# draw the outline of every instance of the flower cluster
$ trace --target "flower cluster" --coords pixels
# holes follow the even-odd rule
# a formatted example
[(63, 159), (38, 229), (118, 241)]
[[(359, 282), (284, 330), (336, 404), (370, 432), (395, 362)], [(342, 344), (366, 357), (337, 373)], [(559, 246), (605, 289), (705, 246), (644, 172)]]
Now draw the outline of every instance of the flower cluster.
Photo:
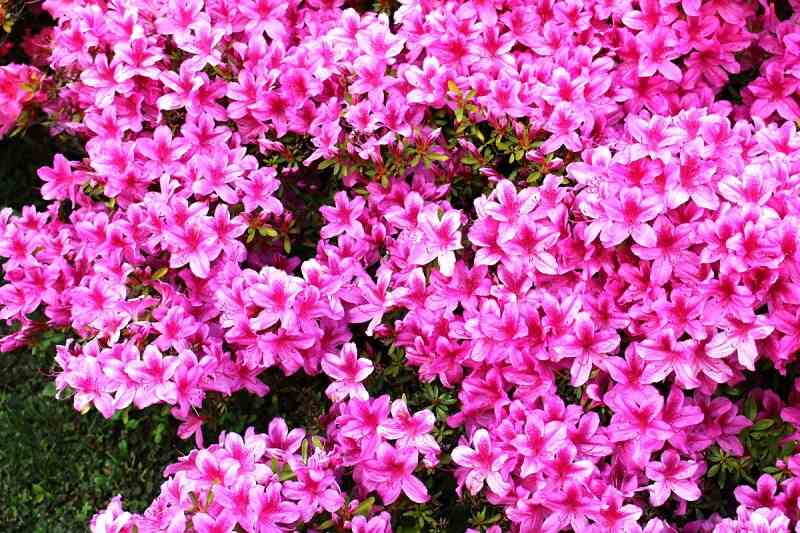
[[(46, 330), (62, 330), (70, 339), (57, 349), (57, 389), (81, 412), (94, 407), (106, 417), (133, 406), (169, 405), (183, 438), (194, 436), (198, 449), (168, 469), (162, 493), (142, 515), (127, 513), (117, 498), (91, 522), (93, 531), (277, 531), (300, 526), (378, 533), (391, 530), (397, 503), (426, 504), (439, 489), (430, 482), (444, 450), (460, 497), (486, 499), (511, 531), (787, 531), (798, 523), (800, 392), (775, 393), (747, 386), (764, 369), (792, 384), (800, 343), (800, 140), (798, 21), (768, 2), (722, 0), (402, 1), (393, 13), (360, 12), (341, 1), (213, 0), (115, 1), (45, 0), (44, 7), (58, 23), (27, 42), (32, 53), (49, 48), (48, 93), (38, 91), (43, 73), (20, 64), (0, 67), (0, 130), (12, 128), (27, 101), (39, 99), (52, 132), (80, 141), (83, 156), (58, 155), (38, 172), (47, 207), (0, 211), (0, 247), (5, 285), (0, 286), (0, 317), (14, 328), (0, 343), (5, 351), (35, 342)], [(266, 433), (225, 433), (209, 448), (202, 443), (208, 398), (241, 392), (269, 395), (265, 375), (321, 375), (328, 404), (313, 438), (275, 418)], [(759, 441), (772, 446), (763, 477), (736, 479), (737, 515), (687, 513), (728, 470), (755, 463)], [(394, 391), (384, 354), (393, 354), (424, 383), (438, 382), (458, 399), (451, 411), (435, 412)]]
[(43, 75), (36, 67), (20, 64), (0, 65), (0, 135), (5, 135), (14, 127), (24, 110), (26, 105), (38, 100), (42, 100), (44, 95), (39, 91)]
[(426, 486), (414, 475), (420, 453), (425, 454), (426, 465), (433, 468), (439, 451), (434, 439), (427, 433), (433, 426), (431, 412), (410, 413), (402, 399), (390, 404), (387, 396), (370, 401), (354, 400), (342, 406), (342, 412), (333, 423), (338, 427), (331, 441), (324, 442), (316, 437), (307, 437), (302, 429), (289, 430), (282, 418), (272, 419), (266, 434), (257, 434), (251, 427), (243, 435), (222, 432), (219, 443), (192, 452), (164, 470), (169, 479), (162, 485), (161, 493), (141, 515), (125, 512), (118, 497), (92, 519), (92, 532), (175, 532), (190, 529), (198, 533), (230, 532), (237, 526), (248, 532), (281, 531), (307, 523), (320, 516), (328, 516), (327, 524), (362, 533), (390, 532), (389, 516), (372, 498), (346, 499), (341, 490), (340, 481), (345, 472), (354, 479), (363, 494), (376, 490), (386, 505), (394, 502), (401, 493), (422, 504), (429, 499)]

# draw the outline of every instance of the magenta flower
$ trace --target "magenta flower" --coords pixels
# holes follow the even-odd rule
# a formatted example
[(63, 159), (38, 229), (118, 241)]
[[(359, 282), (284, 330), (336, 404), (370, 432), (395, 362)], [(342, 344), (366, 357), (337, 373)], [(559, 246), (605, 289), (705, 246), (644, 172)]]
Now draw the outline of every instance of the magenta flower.
[(748, 89), (756, 98), (751, 106), (752, 114), (765, 119), (776, 112), (786, 120), (795, 120), (800, 118), (800, 108), (793, 97), (800, 83), (794, 76), (785, 76), (785, 67), (779, 62), (768, 62), (763, 70), (763, 76), (748, 85)]
[(283, 499), (281, 493), (281, 483), (273, 482), (265, 487), (257, 486), (252, 488), (248, 495), (252, 511), (250, 521), (258, 531), (266, 533), (279, 533), (285, 530), (286, 526), (300, 519), (300, 514), (295, 503)]
[(631, 159), (635, 161), (647, 156), (653, 159), (661, 159), (665, 164), (670, 162), (673, 145), (683, 139), (684, 134), (680, 128), (670, 125), (670, 121), (661, 117), (652, 117), (649, 121), (638, 117), (631, 117), (626, 123), (627, 128), (631, 135), (637, 142), (631, 146)]
[(53, 168), (43, 167), (37, 170), (37, 174), (45, 183), (42, 187), (42, 197), (47, 200), (61, 200), (68, 199), (74, 203), (76, 200), (76, 195), (82, 182), (80, 178), (80, 174), (72, 171), (73, 164), (65, 159), (61, 154), (55, 154), (54, 159)]
[[(188, 222), (183, 226), (170, 228), (167, 234), (168, 240), (173, 249), (170, 259), (170, 268), (178, 268), (188, 264), (193, 274), (200, 278), (206, 278), (210, 275), (211, 262), (218, 257), (222, 249), (215, 235), (203, 217)], [(207, 209), (203, 206), (203, 212)]]
[(658, 241), (656, 234), (652, 227), (647, 223), (658, 215), (663, 208), (657, 196), (644, 198), (640, 189), (636, 187), (621, 189), (618, 198), (613, 198), (605, 205), (606, 221), (595, 221), (590, 224), (587, 235), (587, 240), (591, 241), (599, 234), (603, 245), (607, 247), (616, 246), (631, 236), (636, 243), (643, 247), (655, 247)]
[(545, 129), (553, 134), (540, 146), (541, 150), (545, 153), (550, 153), (555, 151), (562, 146), (573, 152), (577, 152), (581, 150), (583, 146), (580, 137), (576, 130), (583, 124), (583, 119), (576, 114), (573, 106), (566, 102), (559, 102), (555, 107), (552, 114), (545, 125)]
[(345, 192), (338, 192), (334, 197), (335, 207), (325, 206), (321, 207), (320, 211), (328, 223), (322, 228), (321, 233), (322, 238), (327, 239), (337, 236), (343, 233), (355, 238), (361, 238), (364, 234), (364, 230), (362, 225), (358, 220), (364, 210), (365, 202), (363, 198), (359, 197), (349, 200)]
[(642, 48), (643, 52), (638, 64), (638, 75), (642, 77), (652, 76), (658, 72), (670, 81), (680, 82), (682, 75), (680, 68), (671, 61), (681, 56), (677, 48), (678, 42), (674, 32), (663, 27), (658, 27), (654, 31), (640, 32), (637, 36), (637, 40)]
[(641, 516), (643, 512), (641, 508), (633, 504), (624, 504), (625, 500), (622, 493), (610, 485), (604, 492), (601, 506), (596, 510), (592, 511), (589, 515), (596, 523), (606, 531), (614, 533), (623, 533), (636, 527), (636, 523)]
[(249, 289), (249, 295), (253, 303), (262, 309), (250, 322), (251, 327), (257, 330), (266, 330), (280, 321), (284, 327), (291, 328), (295, 321), (294, 300), (302, 289), (302, 280), (288, 275), (282, 270), (272, 267), (266, 267), (259, 273), (259, 282), (252, 285)]
[(453, 273), (455, 262), (455, 251), (462, 248), (460, 226), (460, 214), (456, 211), (448, 211), (440, 217), (436, 213), (430, 212), (419, 213), (418, 222), (421, 233), (419, 242), (414, 245), (412, 249), (411, 261), (417, 265), (424, 265), (437, 258), (440, 272), (447, 277)]
[(375, 23), (358, 32), (354, 37), (360, 49), (364, 51), (369, 57), (385, 60), (389, 63), (394, 62), (393, 58), (401, 52), (405, 41), (403, 38), (393, 35), (385, 25), (379, 23)]
[(224, 511), (214, 517), (205, 513), (197, 513), (192, 518), (192, 524), (196, 533), (231, 533), (236, 525), (236, 520), (231, 512)]
[(473, 435), (471, 440), (474, 448), (463, 444), (456, 447), (451, 454), (453, 461), (467, 471), (464, 483), (471, 494), (476, 495), (486, 483), (490, 490), (499, 495), (504, 495), (510, 490), (511, 484), (506, 480), (505, 467), (512, 460), (509, 455), (493, 447), (491, 437), (485, 429), (479, 429)]
[(422, 103), (430, 105), (443, 105), (445, 92), (447, 89), (446, 76), (447, 70), (441, 66), (438, 60), (435, 56), (427, 56), (422, 63), (422, 69), (412, 64), (404, 73), (405, 79), (414, 88), (408, 93), (407, 98), (410, 103)]
[(418, 453), (413, 447), (398, 448), (387, 443), (379, 444), (375, 453), (375, 459), (370, 460), (365, 463), (365, 476), (375, 487), (385, 504), (391, 504), (398, 498), (401, 492), (414, 502), (419, 503), (426, 503), (430, 498), (426, 486), (412, 474), (418, 465)]
[(764, 508), (772, 508), (776, 506), (776, 502), (777, 483), (771, 475), (767, 474), (762, 474), (757, 481), (756, 489), (744, 485), (737, 487), (734, 491), (736, 499), (740, 504), (753, 509)]
[(272, 168), (264, 168), (250, 173), (246, 179), (237, 181), (237, 184), (243, 193), (242, 199), (246, 212), (252, 212), (259, 206), (264, 213), (278, 215), (283, 214), (283, 208), (278, 199), (272, 195), (279, 188), (280, 183), (276, 178), (276, 171)]
[(368, 399), (368, 394), (362, 383), (373, 371), (373, 363), (367, 358), (358, 358), (357, 349), (355, 343), (345, 343), (339, 355), (328, 354), (322, 359), (321, 364), (323, 371), (335, 381), (326, 388), (326, 394), (334, 401), (341, 401), (347, 398), (358, 398), (362, 400)]
[(654, 482), (649, 486), (650, 494), (650, 500), (653, 505), (662, 505), (672, 493), (687, 501), (697, 501), (700, 497), (701, 493), (694, 476), (700, 466), (693, 461), (681, 461), (680, 457), (674, 450), (667, 450), (662, 453), (660, 462), (654, 461), (647, 464), (646, 471), (647, 477)]
[(125, 365), (125, 372), (136, 385), (136, 392), (134, 401), (138, 408), (142, 408), (161, 401), (167, 403), (173, 404), (177, 401), (175, 385), (171, 380), (175, 373), (180, 362), (176, 356), (165, 356), (154, 346), (150, 345), (145, 348), (142, 354), (142, 361), (134, 360)]
[(612, 419), (609, 434), (612, 441), (617, 442), (632, 440), (638, 441), (645, 448), (656, 443), (662, 443), (672, 436), (673, 431), (670, 425), (663, 421), (662, 412), (664, 402), (663, 397), (651, 388), (647, 394), (627, 394), (620, 399), (619, 406), (615, 406), (615, 413)]
[(391, 307), (392, 298), (388, 291), (391, 280), (391, 270), (382, 270), (377, 277), (377, 284), (370, 279), (365, 283), (358, 285), (358, 292), (364, 302), (350, 309), (350, 321), (356, 323), (369, 322), (366, 331), (367, 335), (372, 335), (375, 329), (379, 324), (386, 310)]
[(576, 531), (585, 531), (588, 524), (587, 516), (591, 513), (596, 512), (600, 507), (598, 500), (589, 494), (585, 488), (580, 483), (570, 480), (565, 483), (563, 489), (556, 489), (543, 496), (544, 503), (551, 511), (543, 523), (542, 531), (559, 531), (565, 527), (570, 526)]
[(353, 533), (391, 533), (391, 528), (388, 513), (384, 512), (379, 515), (368, 518), (359, 515), (354, 517), (351, 522), (351, 529)]
[[(292, 469), (297, 477), (297, 481), (287, 481), (284, 486), (283, 495), (288, 499), (294, 500), (298, 503), (295, 508), (299, 513), (302, 520), (307, 522), (320, 508), (332, 513), (338, 511), (345, 502), (335, 478), (329, 469), (325, 467), (320, 456), (316, 454), (308, 459), (308, 463), (304, 465), (298, 460), (293, 462)], [(283, 519), (291, 517), (288, 515), (279, 515)]]
[(399, 399), (392, 402), (391, 409), (391, 418), (383, 422), (379, 428), (379, 433), (387, 439), (396, 441), (396, 445), (402, 447), (414, 447), (422, 453), (429, 467), (440, 451), (439, 445), (430, 433), (433, 429), (436, 420), (434, 415), (429, 409), (422, 410), (412, 415), (403, 399)]
[(749, 370), (755, 370), (755, 362), (759, 356), (755, 341), (767, 338), (773, 332), (774, 327), (766, 324), (765, 319), (761, 316), (757, 316), (752, 322), (746, 322), (733, 318), (726, 319), (723, 325), (724, 330), (719, 332), (713, 337), (708, 345), (708, 352), (711, 357), (724, 357), (736, 351), (739, 363)]
[(168, 309), (165, 315), (157, 322), (152, 327), (161, 334), (155, 340), (156, 345), (161, 350), (166, 350), (172, 347), (179, 351), (188, 347), (187, 339), (193, 335), (198, 330), (198, 325), (192, 316), (186, 315), (184, 309), (180, 306), (176, 306)]
[(582, 386), (587, 381), (593, 365), (604, 368), (605, 354), (612, 352), (619, 346), (619, 335), (612, 330), (597, 330), (594, 322), (588, 313), (579, 313), (573, 329), (574, 333), (570, 334), (563, 338), (558, 340), (553, 349), (559, 358), (570, 357), (574, 359), (571, 369), (572, 386)]

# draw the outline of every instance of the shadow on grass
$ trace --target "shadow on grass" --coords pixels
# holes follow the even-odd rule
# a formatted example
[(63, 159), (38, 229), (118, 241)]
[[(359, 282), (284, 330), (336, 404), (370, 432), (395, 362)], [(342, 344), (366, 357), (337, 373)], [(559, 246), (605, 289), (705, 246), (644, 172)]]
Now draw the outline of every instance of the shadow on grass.
[(0, 482), (4, 502), (0, 509), (0, 529), (5, 532), (65, 532), (86, 531), (90, 517), (115, 495), (121, 493), (128, 510), (142, 511), (159, 492), (163, 468), (187, 452), (191, 444), (175, 437), (175, 422), (164, 409), (155, 408), (133, 414), (120, 413), (109, 421), (93, 410), (83, 416), (74, 410), (70, 400), (56, 401), (50, 368), (53, 362), (52, 353), (15, 352), (0, 355)]

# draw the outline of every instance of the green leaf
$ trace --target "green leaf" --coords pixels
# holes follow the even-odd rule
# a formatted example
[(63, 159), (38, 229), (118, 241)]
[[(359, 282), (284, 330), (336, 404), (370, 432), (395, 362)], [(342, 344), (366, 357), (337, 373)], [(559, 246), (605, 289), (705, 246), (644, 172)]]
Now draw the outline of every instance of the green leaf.
[(374, 505), (375, 499), (374, 497), (369, 497), (369, 498), (361, 502), (354, 512), (353, 515), (368, 515)]
[(791, 441), (784, 444), (781, 448), (781, 456), (784, 457), (791, 455), (794, 453), (797, 446), (797, 441)]
[(754, 424), (751, 429), (752, 431), (759, 432), (763, 431), (772, 427), (775, 423), (775, 419), (762, 419)]
[(169, 268), (167, 267), (161, 267), (153, 274), (152, 279), (157, 280), (161, 279), (162, 278), (169, 272)]
[(757, 405), (755, 401), (752, 397), (748, 397), (748, 399), (744, 402), (743, 411), (745, 415), (748, 419), (752, 421), (755, 419), (757, 412)]
[(270, 226), (264, 226), (258, 229), (258, 231), (260, 235), (266, 237), (275, 238), (278, 236), (278, 232), (273, 228)]
[(57, 391), (55, 384), (52, 382), (48, 382), (45, 386), (41, 392), (40, 395), (47, 398), (55, 398)]

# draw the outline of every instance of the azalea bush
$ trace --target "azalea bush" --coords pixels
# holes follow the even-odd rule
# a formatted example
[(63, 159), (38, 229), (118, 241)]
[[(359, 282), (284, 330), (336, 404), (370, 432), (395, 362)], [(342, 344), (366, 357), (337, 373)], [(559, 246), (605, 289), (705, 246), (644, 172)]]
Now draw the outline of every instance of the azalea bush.
[[(61, 336), (55, 351), (57, 396), (82, 413), (169, 412), (195, 449), (164, 468), (165, 481), (144, 512), (132, 512), (118, 495), (90, 521), (93, 532), (455, 531), (584, 532), (794, 532), (800, 519), (800, 381), (796, 380), (800, 332), (800, 20), (794, 2), (730, 0), (507, 0), (378, 2), (246, 0), (44, 0), (39, 19), (52, 22), (20, 35), (0, 72), (0, 131), (13, 139), (41, 127), (63, 148), (36, 171), (42, 191), (39, 205), (0, 211), (0, 256), (4, 257), (0, 315), (8, 330), (0, 345), (7, 352)], [(250, 428), (235, 432), (225, 425), (242, 405), (260, 406)]]

